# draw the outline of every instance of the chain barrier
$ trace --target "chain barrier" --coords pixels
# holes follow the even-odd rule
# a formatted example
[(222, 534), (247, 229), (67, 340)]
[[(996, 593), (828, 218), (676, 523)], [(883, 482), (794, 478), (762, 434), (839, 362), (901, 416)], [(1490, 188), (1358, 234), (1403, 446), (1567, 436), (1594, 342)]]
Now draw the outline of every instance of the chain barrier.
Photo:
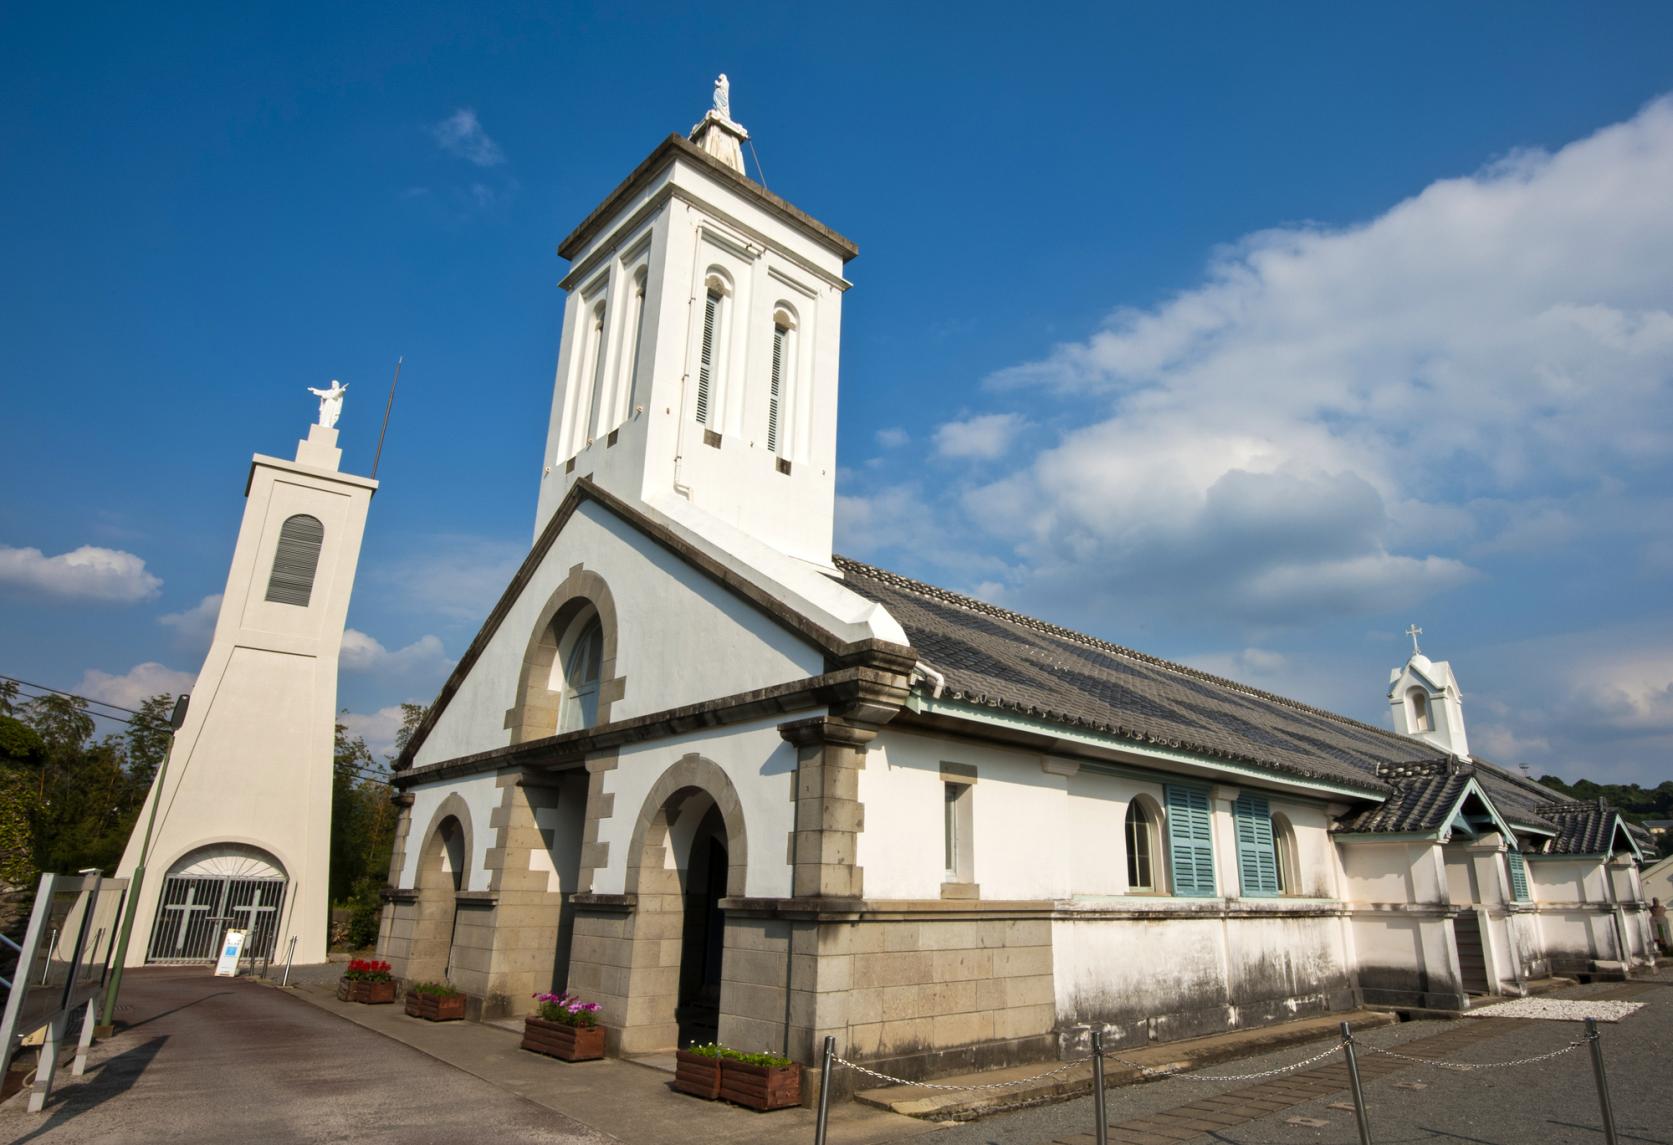
[(1148, 1077), (1215, 1083), (1258, 1081), (1303, 1069), (1342, 1052), (1345, 1061), (1361, 1145), (1371, 1145), (1371, 1130), (1356, 1057), (1357, 1048), (1415, 1065), (1460, 1072), (1520, 1067), (1554, 1059), (1589, 1045), (1606, 1136), (1606, 1145), (1618, 1145), (1604, 1067), (1601, 1044), (1594, 1019), (1586, 1019), (1586, 1038), (1571, 1042), (1553, 1051), (1509, 1061), (1469, 1063), (1419, 1057), (1381, 1048), (1356, 1040), (1347, 1021), (1341, 1022), (1339, 1039), (1320, 1052), (1302, 1060), (1262, 1071), (1232, 1075), (1209, 1075), (1184, 1072), (1180, 1069), (1157, 1069), (1103, 1050), (1100, 1034), (1093, 1033), (1093, 1055), (1068, 1061), (1047, 1072), (996, 1083), (961, 1085), (915, 1081), (890, 1075), (836, 1056), (834, 1035), (825, 1037), (815, 1145), (826, 1145), (829, 1096), (834, 1069), (845, 1068), (887, 1084), (941, 1092), (994, 1092), (1057, 1078), (1089, 1062), (1093, 1064), (1095, 1140), (1101, 1145), (1108, 1141), (1103, 1068), (1105, 1060), (1113, 1060)]
[(1146, 1076), (1198, 1082), (1230, 1082), (1256, 1080), (1279, 1075), (1309, 1066), (1332, 1056), (1340, 1050), (1342, 1044), (1338, 1042), (1318, 1054), (1297, 1062), (1254, 1073), (1235, 1075), (1206, 1075), (1183, 1072), (1177, 1069), (1154, 1069), (1112, 1053), (1106, 1053), (1106, 1057), (1135, 1069)]
[(832, 1057), (833, 1065), (840, 1066), (871, 1077), (886, 1084), (909, 1086), (930, 1090), (956, 1092), (971, 1091), (992, 1091), (1012, 1088), (1028, 1083), (1058, 1077), (1075, 1067), (1092, 1061), (1092, 1057), (1088, 1056), (1066, 1062), (1049, 1072), (997, 1083), (970, 1085), (950, 1085), (914, 1081), (885, 1074), (839, 1057)]
[(1473, 1063), (1453, 1062), (1417, 1057), (1379, 1048), (1368, 1043), (1356, 1043), (1361, 1049), (1415, 1064), (1460, 1072), (1469, 1072), (1481, 1070), (1521, 1066), (1551, 1059), (1567, 1054), (1586, 1045), (1586, 1040), (1572, 1042), (1554, 1051), (1530, 1057), (1500, 1062)]

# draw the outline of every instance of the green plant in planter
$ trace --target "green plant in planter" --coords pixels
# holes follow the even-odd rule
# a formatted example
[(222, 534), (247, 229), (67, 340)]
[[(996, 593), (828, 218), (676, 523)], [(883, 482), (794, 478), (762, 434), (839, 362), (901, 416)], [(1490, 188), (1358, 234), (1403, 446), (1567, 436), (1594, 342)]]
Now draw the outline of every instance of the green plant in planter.
[(691, 1055), (704, 1058), (719, 1059), (730, 1055), (735, 1052), (728, 1049), (718, 1043), (707, 1043), (705, 1044), (696, 1044), (686, 1047), (684, 1052)]
[(788, 1067), (793, 1064), (791, 1059), (766, 1051), (756, 1052), (746, 1052), (727, 1049), (722, 1056), (727, 1059), (737, 1061), (743, 1064), (775, 1069)]
[(447, 982), (418, 982), (410, 984), (407, 988), (407, 993), (445, 998), (457, 997), (464, 992)]

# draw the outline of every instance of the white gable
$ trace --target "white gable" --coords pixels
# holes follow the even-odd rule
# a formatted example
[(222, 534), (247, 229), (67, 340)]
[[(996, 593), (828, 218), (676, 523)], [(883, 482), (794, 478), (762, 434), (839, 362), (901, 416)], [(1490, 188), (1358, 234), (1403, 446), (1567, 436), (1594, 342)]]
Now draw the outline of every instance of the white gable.
[(525, 659), (558, 590), (577, 566), (601, 578), (610, 590), (618, 627), (613, 675), (625, 681), (622, 693), (609, 712), (611, 722), (819, 675), (824, 669), (824, 653), (594, 500), (582, 499), (424, 738), (413, 762), (419, 766), (507, 746), (513, 741), (505, 717), (517, 702)]

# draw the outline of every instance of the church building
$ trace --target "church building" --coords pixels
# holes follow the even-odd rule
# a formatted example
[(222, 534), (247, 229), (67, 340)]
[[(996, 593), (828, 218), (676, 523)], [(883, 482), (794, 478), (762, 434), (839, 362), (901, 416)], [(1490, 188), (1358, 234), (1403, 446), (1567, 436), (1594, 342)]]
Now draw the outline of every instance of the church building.
[(724, 87), (692, 132), (665, 138), (564, 240), (563, 325), (532, 547), (396, 765), (400, 823), (379, 947), (403, 979), (451, 979), (484, 1017), (529, 1012), (533, 992), (566, 988), (602, 1004), (611, 1053), (634, 1056), (710, 1039), (812, 1062), (826, 1034), (845, 1058), (908, 1077), (1072, 1055), (1099, 1029), (1119, 1048), (1375, 1004), (1457, 1010), (1555, 973), (1622, 974), (1651, 955), (1638, 844), (1611, 807), (1571, 801), (1469, 752), (1460, 690), (1449, 666), (1414, 651), (1387, 687), (1396, 730), (1371, 726), (832, 554), (840, 332), (854, 243), (748, 178)]

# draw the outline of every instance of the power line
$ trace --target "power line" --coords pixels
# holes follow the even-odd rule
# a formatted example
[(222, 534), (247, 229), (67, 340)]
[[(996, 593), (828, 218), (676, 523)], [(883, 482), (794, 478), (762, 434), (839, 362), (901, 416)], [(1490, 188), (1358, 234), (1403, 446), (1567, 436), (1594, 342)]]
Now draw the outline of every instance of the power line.
[[(8, 675), (0, 674), (0, 679), (23, 687), (35, 689), (40, 693), (55, 695), (78, 701), (85, 705), (97, 705), (125, 713), (133, 717), (143, 717), (144, 713), (105, 701), (99, 700), (13, 677)], [(96, 717), (110, 719), (125, 723), (134, 722), (102, 712), (93, 711), (86, 714)], [(28, 699), (43, 698), (43, 695), (27, 695)]]

